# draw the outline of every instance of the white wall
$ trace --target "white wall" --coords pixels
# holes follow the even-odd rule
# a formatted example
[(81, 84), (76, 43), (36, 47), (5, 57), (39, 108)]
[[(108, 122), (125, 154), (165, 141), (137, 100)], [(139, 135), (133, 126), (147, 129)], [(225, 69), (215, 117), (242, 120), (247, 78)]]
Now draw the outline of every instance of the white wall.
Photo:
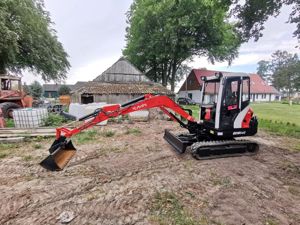
[(191, 90), (189, 91), (182, 91), (178, 92), (178, 97), (188, 97), (188, 94), (192, 94), (192, 100), (193, 100), (197, 103), (201, 102), (200, 101), (200, 90)]
[[(252, 103), (253, 101), (253, 95), (254, 95), (255, 98), (254, 101), (264, 102), (271, 101), (275, 101), (276, 99), (276, 95), (274, 94), (255, 94), (251, 94), (250, 98)], [(185, 93), (189, 93), (192, 94), (192, 100), (193, 100), (198, 103), (200, 102), (200, 90), (192, 90), (188, 91), (181, 91), (178, 93), (178, 97), (186, 97), (189, 96)], [(206, 100), (208, 100), (207, 98)]]
[(276, 95), (274, 94), (251, 94), (251, 99), (252, 103), (254, 99), (254, 101), (264, 102), (271, 101), (275, 101), (276, 99)]

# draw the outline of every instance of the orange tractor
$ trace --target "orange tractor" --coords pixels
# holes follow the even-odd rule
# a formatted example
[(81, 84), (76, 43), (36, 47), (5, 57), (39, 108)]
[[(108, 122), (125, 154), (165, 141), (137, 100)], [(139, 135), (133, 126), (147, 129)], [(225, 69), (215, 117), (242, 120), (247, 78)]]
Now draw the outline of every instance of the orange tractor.
[(21, 78), (17, 76), (7, 75), (0, 75), (0, 108), (3, 114), (4, 118), (12, 118), (12, 112), (14, 109), (28, 107), (32, 107), (32, 98), (25, 93), (22, 89)]

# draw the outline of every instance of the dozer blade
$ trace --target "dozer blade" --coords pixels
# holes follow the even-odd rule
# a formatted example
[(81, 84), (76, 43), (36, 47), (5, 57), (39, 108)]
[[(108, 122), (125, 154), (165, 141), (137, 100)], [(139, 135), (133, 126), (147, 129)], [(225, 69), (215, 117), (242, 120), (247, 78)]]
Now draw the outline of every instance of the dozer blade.
[(49, 150), (50, 154), (50, 155), (43, 160), (40, 164), (43, 167), (48, 170), (52, 171), (56, 171), (63, 170), (64, 168), (74, 155), (75, 155), (76, 151), (75, 147), (73, 145), (71, 140), (66, 140), (66, 137), (62, 137), (57, 140), (55, 140)]
[(165, 130), (164, 139), (173, 147), (171, 148), (177, 152), (175, 153), (182, 154), (183, 154), (188, 146), (192, 145), (195, 141), (195, 136), (191, 134), (185, 134), (175, 135), (171, 133), (168, 129)]

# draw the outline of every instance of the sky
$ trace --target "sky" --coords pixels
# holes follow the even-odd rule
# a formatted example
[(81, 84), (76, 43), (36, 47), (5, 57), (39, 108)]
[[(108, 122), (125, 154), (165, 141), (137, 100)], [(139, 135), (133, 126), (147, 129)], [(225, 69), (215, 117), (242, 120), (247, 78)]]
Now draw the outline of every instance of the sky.
[[(108, 1), (90, 0), (70, 0), (66, 1), (58, 0), (45, 0), (46, 10), (50, 12), (51, 19), (54, 23), (53, 27), (57, 31), (57, 35), (60, 41), (69, 55), (69, 60), (71, 64), (71, 68), (68, 73), (67, 84), (73, 84), (79, 81), (87, 81), (92, 80), (99, 75), (121, 57), (126, 43), (125, 37), (126, 21), (126, 14), (133, 0), (112, 0)], [(204, 58), (195, 57), (193, 62), (189, 63), (192, 68), (204, 68), (216, 70), (238, 72), (255, 72), (257, 67), (257, 62), (261, 60), (268, 60), (271, 54), (277, 50), (285, 50), (294, 53), (299, 52), (299, 48), (295, 48), (297, 41), (292, 34), (296, 26), (286, 23), (291, 8), (285, 7), (277, 18), (270, 18), (265, 25), (266, 29), (262, 32), (264, 36), (257, 42), (251, 41), (242, 45), (239, 52), (239, 55), (229, 67), (227, 62), (211, 64)], [(41, 78), (26, 72), (23, 78), (26, 83), (30, 83), (35, 80), (41, 81)], [(183, 80), (177, 86), (178, 89)]]

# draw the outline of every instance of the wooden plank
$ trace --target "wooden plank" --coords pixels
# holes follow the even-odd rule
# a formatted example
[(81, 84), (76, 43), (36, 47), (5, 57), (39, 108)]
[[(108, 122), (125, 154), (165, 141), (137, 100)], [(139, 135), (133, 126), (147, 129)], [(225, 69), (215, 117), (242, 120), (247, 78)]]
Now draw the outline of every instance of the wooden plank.
[(29, 133), (27, 134), (22, 133), (18, 134), (0, 134), (0, 138), (13, 137), (35, 137), (39, 136), (44, 137), (52, 137), (56, 136), (55, 133)]
[(53, 133), (51, 132), (55, 133), (56, 131), (56, 129), (52, 128), (41, 129), (37, 128), (33, 129), (7, 129), (3, 128), (5, 129), (0, 129), (0, 134), (13, 134), (30, 133)]
[(7, 137), (5, 138), (0, 138), (0, 143), (16, 143), (23, 142), (25, 138), (23, 137)]

